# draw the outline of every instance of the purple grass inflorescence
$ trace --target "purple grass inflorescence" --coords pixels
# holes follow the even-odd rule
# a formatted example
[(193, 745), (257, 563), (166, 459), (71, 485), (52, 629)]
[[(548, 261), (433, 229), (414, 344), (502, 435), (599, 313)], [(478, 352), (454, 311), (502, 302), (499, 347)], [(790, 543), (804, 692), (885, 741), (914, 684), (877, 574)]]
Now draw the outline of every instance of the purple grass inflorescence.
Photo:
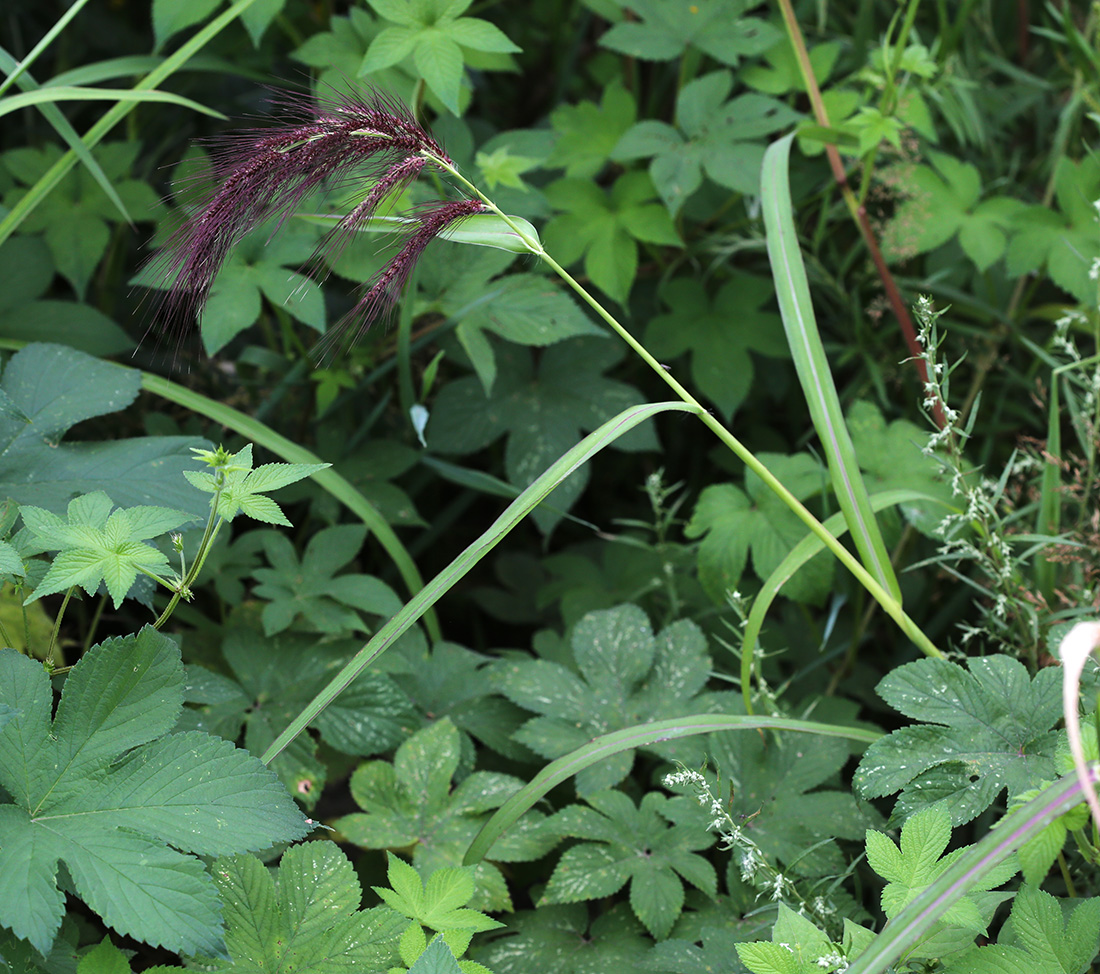
[[(234, 246), (251, 230), (269, 220), (285, 221), (314, 189), (360, 183), (372, 184), (365, 197), (326, 236), (315, 253), (333, 257), (376, 211), (384, 198), (412, 183), (431, 162), (453, 164), (437, 141), (399, 103), (372, 89), (362, 94), (341, 94), (332, 100), (320, 101), (282, 91), (274, 103), (288, 120), (268, 127), (242, 130), (216, 139), (211, 149), (211, 173), (215, 187), (150, 265), (160, 274), (166, 292), (158, 303), (156, 318), (172, 327), (202, 314), (216, 276)], [(350, 314), (326, 338), (326, 346), (352, 326), (358, 339), (372, 321), (393, 308), (416, 260), (434, 237), (458, 220), (486, 208), (474, 200), (432, 203), (411, 215), (403, 248), (369, 286)]]

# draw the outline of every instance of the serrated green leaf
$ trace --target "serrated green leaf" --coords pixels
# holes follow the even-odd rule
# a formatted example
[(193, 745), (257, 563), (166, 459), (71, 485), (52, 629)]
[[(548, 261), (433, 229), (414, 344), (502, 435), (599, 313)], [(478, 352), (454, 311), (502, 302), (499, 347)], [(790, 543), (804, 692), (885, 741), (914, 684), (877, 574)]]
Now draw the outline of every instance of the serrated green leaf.
[[(460, 741), (457, 729), (445, 718), (413, 735), (398, 747), (393, 764), (374, 762), (362, 765), (351, 777), (351, 793), (364, 812), (342, 816), (332, 824), (351, 842), (366, 848), (399, 848), (412, 846), (413, 863), (421, 877), (430, 876), (437, 868), (460, 866), (463, 854), (492, 811), (523, 783), (508, 776), (474, 772), (452, 791), (451, 780), (459, 765)], [(510, 899), (500, 871), (490, 863), (481, 863), (476, 872), (477, 893), (470, 905), (475, 909), (510, 908)], [(541, 814), (530, 814), (518, 824), (532, 840), (530, 848), (514, 858), (538, 858), (553, 845), (554, 837), (544, 829)], [(483, 788), (494, 795), (474, 804), (469, 801), (469, 793)], [(512, 788), (498, 787), (507, 782)]]
[(1007, 787), (1011, 798), (1053, 777), (1053, 758), (1058, 735), (1050, 729), (1061, 716), (1059, 673), (1043, 669), (1031, 680), (1022, 664), (1003, 655), (968, 660), (970, 672), (946, 660), (924, 659), (895, 669), (879, 683), (878, 692), (894, 707), (909, 717), (929, 723), (902, 728), (868, 747), (855, 774), (855, 788), (865, 796), (883, 796), (902, 790), (901, 805), (907, 813), (935, 802), (950, 811), (953, 824), (964, 824), (982, 811)]
[(405, 923), (385, 906), (360, 911), (361, 890), (354, 870), (342, 852), (332, 842), (309, 842), (286, 851), (274, 878), (256, 857), (240, 855), (218, 859), (211, 869), (225, 908), (226, 944), (232, 962), (216, 961), (213, 969), (242, 972), (282, 971), (286, 974), (320, 974), (383, 969), (397, 959), (396, 941)]
[[(581, 672), (578, 677), (559, 664), (536, 660), (501, 663), (494, 674), (501, 691), (515, 703), (544, 716), (529, 721), (515, 737), (546, 758), (557, 758), (596, 736), (630, 726), (695, 712), (699, 705), (693, 702), (706, 681), (710, 662), (702, 632), (689, 620), (680, 620), (655, 637), (644, 612), (636, 606), (626, 605), (586, 615), (575, 628), (570, 645)], [(634, 754), (626, 752), (580, 773), (577, 779), (578, 793), (584, 795), (612, 787), (630, 772)], [(670, 754), (666, 747), (657, 747), (657, 754)]]
[(105, 493), (98, 492), (71, 500), (66, 521), (39, 507), (24, 505), (19, 509), (24, 523), (45, 550), (58, 550), (48, 572), (24, 603), (80, 585), (91, 595), (104, 583), (117, 609), (142, 570), (158, 572), (168, 568), (167, 556), (144, 541), (173, 530), (197, 518), (185, 512), (156, 507), (144, 507), (111, 511), (111, 500)]
[(178, 714), (184, 673), (175, 643), (148, 627), (136, 636), (110, 640), (88, 650), (70, 672), (52, 724), (50, 684), (42, 666), (10, 650), (0, 650), (0, 702), (22, 712), (0, 730), (0, 781), (14, 801), (0, 810), (0, 921), (46, 953), (61, 921), (62, 899), (56, 887), (56, 861), (64, 860), (76, 892), (118, 932), (184, 953), (215, 953), (220, 949), (221, 925), (214, 888), (197, 855), (258, 848), (304, 836), (307, 823), (272, 774), (252, 757), (200, 732), (162, 737)]

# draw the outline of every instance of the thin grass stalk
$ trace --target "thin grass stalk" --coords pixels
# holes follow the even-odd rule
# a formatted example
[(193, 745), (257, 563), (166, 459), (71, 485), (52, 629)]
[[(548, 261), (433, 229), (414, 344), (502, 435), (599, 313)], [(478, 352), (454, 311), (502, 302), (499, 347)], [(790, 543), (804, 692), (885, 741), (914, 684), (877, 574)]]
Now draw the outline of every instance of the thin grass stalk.
[(686, 403), (694, 407), (698, 418), (751, 470), (766, 484), (853, 575), (913, 643), (926, 655), (943, 659), (943, 654), (904, 611), (898, 601), (864, 567), (779, 480), (666, 369), (653, 357), (650, 352), (574, 278), (544, 250), (540, 241), (531, 236), (451, 164), (435, 160), (443, 168), (475, 194), (514, 231), (532, 253), (548, 265), (661, 378)]

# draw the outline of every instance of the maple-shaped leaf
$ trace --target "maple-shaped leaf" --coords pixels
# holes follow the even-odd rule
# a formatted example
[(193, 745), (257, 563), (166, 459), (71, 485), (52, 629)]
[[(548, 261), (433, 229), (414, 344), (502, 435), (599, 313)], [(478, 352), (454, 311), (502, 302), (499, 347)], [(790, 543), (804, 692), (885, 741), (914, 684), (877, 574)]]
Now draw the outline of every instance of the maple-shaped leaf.
[(1060, 674), (1057, 668), (1042, 669), (1032, 680), (1021, 663), (1004, 655), (968, 659), (969, 673), (956, 663), (937, 659), (923, 659), (896, 668), (878, 684), (876, 690), (887, 703), (907, 716), (922, 723), (901, 728), (869, 746), (854, 776), (855, 789), (865, 798), (880, 797), (901, 791), (893, 816), (900, 820), (929, 805), (936, 804), (946, 809), (955, 825), (966, 823), (988, 808), (1006, 787), (1011, 798), (1054, 777), (1054, 757), (1059, 736), (1053, 729), (1062, 714)]
[(259, 583), (252, 593), (267, 601), (260, 616), (266, 636), (287, 630), (300, 615), (313, 630), (326, 633), (370, 632), (359, 613), (388, 618), (401, 609), (401, 601), (389, 586), (373, 576), (354, 573), (336, 575), (362, 550), (367, 528), (361, 525), (337, 525), (321, 530), (311, 537), (300, 560), (292, 543), (283, 534), (272, 531), (264, 535), (263, 546), (271, 568), (258, 568), (251, 574)]
[(1008, 247), (1006, 266), (1010, 274), (1017, 276), (1036, 270), (1045, 263), (1051, 280), (1082, 302), (1090, 305), (1096, 301), (1097, 283), (1093, 276), (1095, 264), (1100, 255), (1100, 231), (1097, 212), (1093, 203), (1100, 195), (1100, 161), (1088, 154), (1077, 163), (1063, 154), (1055, 166), (1054, 181), (1056, 209), (1038, 205), (1028, 207), (1017, 214), (1013, 222), (1014, 233)]
[(141, 375), (137, 370), (125, 369), (62, 345), (35, 343), (20, 350), (7, 361), (0, 386), (0, 400), (10, 403), (0, 413), (0, 495), (60, 513), (73, 497), (103, 489), (122, 507), (155, 504), (201, 514), (205, 505), (180, 475), (196, 464), (189, 450), (205, 442), (195, 437), (135, 437), (109, 442), (61, 442), (71, 427), (85, 420), (127, 408), (141, 391)]
[(646, 331), (646, 345), (655, 357), (665, 361), (691, 350), (691, 376), (701, 392), (716, 405), (728, 423), (748, 393), (754, 378), (753, 360), (750, 351), (773, 357), (789, 357), (788, 346), (780, 317), (776, 312), (760, 310), (774, 298), (774, 286), (769, 279), (736, 273), (711, 302), (696, 280), (677, 278), (664, 289), (662, 296), (672, 311), (651, 319)]
[(340, 849), (330, 841), (314, 841), (286, 850), (275, 874), (255, 856), (241, 855), (219, 858), (211, 868), (224, 908), (228, 960), (214, 958), (209, 969), (244, 974), (338, 974), (384, 970), (397, 959), (397, 940), (406, 922), (390, 908), (382, 906), (360, 911), (362, 892), (354, 868)]
[[(89, 283), (108, 247), (111, 235), (110, 223), (118, 223), (122, 215), (89, 170), (83, 166), (69, 170), (24, 220), (21, 229), (28, 234), (43, 233), (57, 269), (72, 285), (79, 298), (83, 300)], [(128, 178), (141, 149), (139, 141), (131, 141), (100, 144), (91, 151), (132, 220), (145, 221), (154, 219), (161, 207), (156, 193), (146, 181)], [(3, 198), (3, 205), (10, 209), (56, 164), (63, 154), (62, 146), (48, 142), (41, 148), (23, 147), (3, 153), (4, 166), (21, 185), (8, 189)]]
[[(935, 168), (916, 164), (888, 174), (887, 178), (905, 199), (884, 231), (883, 249), (888, 259), (900, 260), (935, 249), (957, 235), (962, 249), (980, 271), (985, 271), (1005, 253), (1010, 226), (1025, 206), (1021, 202), (1005, 197), (994, 197), (981, 201), (981, 183), (978, 169), (943, 153), (929, 152), (928, 156)], [(873, 144), (880, 142), (880, 134), (873, 135)]]
[[(624, 352), (613, 343), (600, 339), (580, 337), (551, 346), (539, 356), (537, 366), (528, 350), (512, 345), (497, 347), (499, 374), (489, 397), (473, 375), (447, 384), (436, 398), (428, 428), (428, 446), (433, 452), (466, 454), (484, 448), (503, 435), (508, 435), (504, 459), (507, 478), (516, 487), (525, 488), (577, 442), (583, 432), (588, 432), (643, 398), (631, 385), (607, 378), (602, 374), (621, 359)], [(547, 503), (558, 511), (541, 507), (532, 514), (540, 529), (547, 533), (582, 493), (590, 472), (587, 464), (574, 473), (551, 494)], [(625, 450), (656, 449), (656, 439), (651, 426), (647, 424), (615, 440), (614, 447)]]
[[(751, 470), (745, 474), (745, 490), (731, 484), (718, 484), (704, 488), (684, 533), (689, 538), (702, 538), (698, 555), (699, 579), (713, 600), (724, 604), (728, 593), (736, 589), (751, 552), (753, 570), (760, 579), (767, 578), (796, 544), (809, 533), (806, 525)], [(820, 493), (828, 487), (828, 475), (819, 463), (803, 453), (791, 456), (763, 453), (758, 458), (801, 502)], [(833, 560), (819, 554), (802, 566), (783, 587), (783, 594), (792, 600), (817, 604), (828, 594), (833, 572)]]
[[(443, 866), (459, 866), (467, 848), (491, 813), (524, 784), (519, 778), (494, 772), (476, 771), (452, 785), (460, 760), (460, 737), (454, 725), (445, 718), (411, 736), (398, 747), (393, 763), (376, 761), (363, 764), (353, 773), (350, 784), (352, 796), (365, 812), (346, 815), (332, 823), (346, 840), (365, 848), (390, 849), (411, 847), (414, 865), (423, 877)], [(554, 845), (555, 837), (544, 828), (543, 815), (529, 811), (493, 846), (493, 858), (503, 862), (532, 860), (541, 857)], [(494, 864), (483, 861), (476, 869), (477, 894), (470, 906), (475, 909), (511, 909), (511, 902), (504, 876)]]
[(213, 472), (203, 471), (183, 471), (189, 482), (201, 491), (216, 495), (211, 501), (217, 516), (230, 521), (240, 513), (259, 521), (290, 527), (291, 523), (285, 516), (275, 501), (263, 495), (267, 492), (289, 485), (326, 468), (329, 464), (272, 463), (263, 465), (253, 470), (252, 444), (248, 444), (239, 451), (231, 455), (222, 450), (212, 451), (193, 451), (214, 468)]
[[(882, 833), (872, 830), (866, 832), (867, 862), (887, 883), (881, 894), (882, 909), (888, 918), (892, 918), (933, 882), (970, 847), (965, 847), (944, 855), (951, 838), (951, 817), (944, 808), (930, 807), (911, 815), (902, 827), (899, 845)], [(952, 926), (961, 928), (971, 936), (985, 932), (992, 911), (988, 907), (989, 898), (979, 899), (980, 895), (1008, 881), (1019, 870), (1014, 856), (999, 864), (978, 880), (970, 880), (967, 894), (951, 905), (941, 916), (937, 925), (938, 931)], [(1003, 899), (1012, 894), (993, 894)], [(929, 946), (927, 942), (921, 948), (923, 954)]]
[[(842, 740), (805, 734), (766, 737), (750, 732), (722, 732), (709, 735), (705, 752), (721, 774), (711, 787), (715, 795), (732, 782), (732, 794), (722, 796), (730, 816), (769, 861), (779, 860), (797, 874), (816, 876), (843, 870), (845, 861), (834, 839), (859, 839), (867, 827), (880, 821), (875, 811), (857, 805), (850, 792), (820, 787), (839, 773), (851, 755), (849, 745)], [(673, 806), (679, 821), (705, 826), (713, 816), (691, 801)], [(740, 712), (744, 707), (736, 700), (727, 701), (726, 711)], [(742, 872), (751, 871), (752, 862), (738, 862)], [(734, 852), (735, 860), (745, 851)]]
[[(222, 653), (236, 680), (193, 664), (188, 666), (184, 701), (200, 706), (183, 710), (177, 728), (202, 730), (236, 742), (244, 731), (244, 747), (259, 756), (360, 648), (359, 640), (318, 641), (316, 636), (285, 632), (269, 639), (249, 629), (229, 629), (222, 643)], [(368, 756), (386, 751), (411, 734), (420, 721), (414, 707), (389, 676), (366, 670), (310, 724), (326, 744), (345, 754)], [(270, 764), (290, 792), (310, 808), (317, 802), (325, 783), (326, 765), (317, 758), (317, 740), (303, 733)]]
[(781, 39), (782, 35), (776, 27), (761, 19), (742, 16), (749, 7), (755, 5), (754, 0), (625, 0), (625, 4), (641, 18), (616, 24), (600, 38), (601, 45), (628, 55), (649, 60), (666, 61), (680, 56), (691, 45), (723, 63), (736, 67), (741, 58), (761, 53)]
[(630, 906), (655, 939), (667, 937), (684, 904), (683, 880), (713, 896), (716, 892), (717, 878), (713, 866), (696, 851), (712, 846), (712, 836), (693, 825), (673, 825), (664, 813), (668, 797), (654, 793), (647, 794), (638, 806), (623, 792), (603, 791), (585, 797), (590, 807), (570, 805), (553, 816), (547, 826), (563, 836), (586, 840), (568, 849), (561, 857), (544, 892), (541, 903), (568, 903), (611, 896), (630, 882)]
[(117, 609), (130, 590), (140, 573), (160, 573), (169, 567), (168, 559), (161, 551), (145, 542), (197, 519), (194, 515), (171, 509), (147, 506), (113, 510), (112, 500), (102, 491), (72, 499), (64, 518), (38, 507), (21, 505), (20, 514), (26, 527), (34, 535), (40, 550), (57, 552), (48, 571), (24, 604), (78, 585), (92, 596), (103, 582)]
[(639, 242), (677, 247), (683, 244), (665, 206), (655, 201), (656, 189), (648, 172), (623, 172), (607, 192), (592, 180), (568, 177), (546, 186), (546, 197), (561, 214), (552, 218), (544, 227), (543, 238), (547, 249), (566, 267), (583, 258), (585, 273), (611, 298), (621, 304), (625, 303), (637, 272)]
[(472, 952), (472, 956), (486, 965), (496, 974), (531, 974), (531, 958), (537, 958), (541, 974), (606, 974), (610, 971), (635, 971), (640, 969), (653, 944), (625, 903), (619, 903), (590, 922), (589, 912), (585, 904), (546, 905), (534, 911), (521, 911), (509, 917), (507, 927), (499, 936), (489, 935)]
[(742, 194), (759, 194), (760, 172), (765, 148), (764, 137), (788, 127), (801, 117), (782, 102), (765, 95), (749, 94), (727, 101), (733, 86), (732, 73), (718, 70), (684, 85), (677, 99), (676, 126), (657, 120), (644, 120), (631, 127), (615, 145), (611, 157), (618, 162), (652, 157), (649, 173), (658, 192), (671, 213), (676, 215), (686, 200), (701, 186), (704, 174), (718, 184)]
[(616, 78), (604, 91), (599, 105), (586, 100), (574, 105), (561, 105), (550, 114), (550, 122), (557, 137), (553, 149), (545, 163), (546, 168), (564, 167), (567, 176), (588, 179), (595, 177), (608, 161), (618, 140), (634, 123), (636, 116), (636, 105), (633, 97)]
[(383, 901), (409, 921), (401, 934), (399, 946), (402, 961), (410, 967), (429, 945), (425, 928), (437, 932), (457, 960), (466, 952), (475, 933), (499, 928), (504, 925), (479, 911), (465, 907), (475, 894), (475, 867), (443, 867), (432, 872), (425, 883), (415, 868), (388, 852), (388, 878), (391, 888), (372, 887)]
[[(571, 645), (576, 670), (549, 660), (508, 661), (500, 663), (494, 675), (502, 692), (514, 702), (537, 714), (514, 736), (544, 758), (555, 759), (587, 743), (594, 737), (636, 725), (707, 710), (698, 700), (712, 668), (704, 633), (691, 620), (678, 620), (655, 636), (644, 611), (633, 604), (587, 614), (573, 629)], [(586, 795), (612, 787), (628, 775), (634, 762), (633, 751), (621, 752), (577, 773), (577, 794)], [(675, 743), (654, 745), (652, 751), (668, 758), (676, 751)]]
[[(1015, 896), (1010, 915), (999, 936), (997, 944), (971, 948), (946, 960), (945, 974), (1079, 974), (1086, 969), (1097, 953), (1097, 932), (1100, 928), (1100, 898), (1071, 901), (1059, 899), (1031, 885), (1024, 885)], [(1071, 903), (1076, 903), (1071, 912), (1068, 908)]]
[(111, 927), (128, 936), (181, 953), (217, 953), (221, 948), (221, 917), (214, 886), (198, 856), (244, 852), (303, 837), (308, 830), (306, 821), (271, 771), (232, 744), (199, 732), (167, 734), (180, 710), (184, 676), (178, 646), (149, 626), (134, 636), (108, 640), (88, 650), (67, 676), (55, 716), (51, 719), (53, 690), (42, 665), (11, 650), (0, 650), (0, 702), (21, 712), (0, 730), (0, 784), (11, 801), (0, 805), (0, 922), (47, 954), (64, 914), (64, 895), (58, 887), (58, 862), (63, 861), (76, 893)]

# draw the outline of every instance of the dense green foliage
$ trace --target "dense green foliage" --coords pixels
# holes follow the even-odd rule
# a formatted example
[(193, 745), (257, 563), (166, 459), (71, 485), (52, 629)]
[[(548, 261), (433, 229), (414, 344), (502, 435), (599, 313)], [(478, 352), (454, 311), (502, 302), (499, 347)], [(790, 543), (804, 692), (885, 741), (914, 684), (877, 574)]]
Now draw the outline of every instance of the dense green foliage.
[(974, 0), (154, 0), (48, 6), (17, 0), (0, 14), (0, 972), (1085, 972), (1100, 945), (1100, 826), (1083, 801), (1100, 770), (1100, 6)]

